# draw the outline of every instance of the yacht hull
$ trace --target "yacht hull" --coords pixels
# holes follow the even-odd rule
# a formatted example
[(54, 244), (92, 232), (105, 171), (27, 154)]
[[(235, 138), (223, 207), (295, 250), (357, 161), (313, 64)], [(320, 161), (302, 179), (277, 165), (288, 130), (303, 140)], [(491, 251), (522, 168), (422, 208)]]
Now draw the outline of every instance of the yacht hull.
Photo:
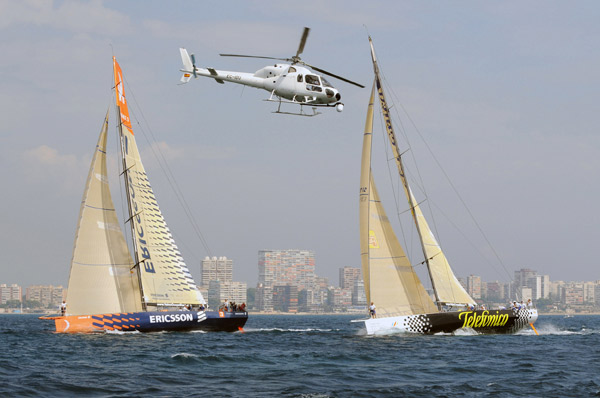
[(443, 312), (438, 313), (374, 318), (363, 320), (368, 335), (378, 334), (399, 333), (433, 334), (440, 333), (451, 333), (464, 328), (470, 328), (479, 333), (487, 334), (502, 333), (513, 333), (535, 322), (538, 316), (537, 309), (525, 309), (515, 310), (510, 309), (506, 310), (486, 310)]
[(41, 319), (54, 319), (57, 333), (86, 333), (110, 331), (132, 331), (147, 332), (170, 331), (194, 331), (192, 330), (234, 332), (240, 330), (246, 323), (248, 316), (248, 312), (198, 311), (156, 311), (152, 312), (116, 313), (90, 315), (77, 315), (50, 317), (41, 317)]

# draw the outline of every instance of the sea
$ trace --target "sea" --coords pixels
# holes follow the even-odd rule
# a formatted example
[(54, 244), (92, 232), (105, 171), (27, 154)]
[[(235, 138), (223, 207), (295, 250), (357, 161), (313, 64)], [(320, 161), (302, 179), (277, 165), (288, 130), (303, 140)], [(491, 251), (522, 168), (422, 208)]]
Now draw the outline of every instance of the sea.
[(539, 335), (529, 328), (513, 335), (480, 335), (472, 331), (429, 336), (397, 334), (367, 337), (359, 324), (350, 322), (357, 315), (255, 315), (251, 313), (243, 332), (169, 332), (159, 333), (113, 332), (94, 334), (58, 334), (53, 332), (53, 322), (38, 320), (35, 315), (1, 315), (0, 323), (0, 397), (364, 397), (585, 397), (600, 396), (600, 316), (540, 316), (535, 326)]

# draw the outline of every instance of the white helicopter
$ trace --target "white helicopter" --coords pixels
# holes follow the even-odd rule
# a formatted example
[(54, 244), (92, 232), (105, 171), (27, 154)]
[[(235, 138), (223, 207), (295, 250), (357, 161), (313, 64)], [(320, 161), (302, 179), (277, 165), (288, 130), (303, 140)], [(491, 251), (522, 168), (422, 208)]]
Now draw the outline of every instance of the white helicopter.
[[(290, 63), (277, 63), (272, 66), (267, 66), (253, 73), (215, 70), (214, 68), (197, 68), (194, 54), (189, 54), (185, 48), (180, 48), (181, 57), (183, 62), (183, 75), (181, 79), (182, 84), (189, 82), (192, 76), (196, 78), (200, 76), (212, 78), (219, 83), (232, 82), (269, 91), (271, 95), (266, 101), (279, 102), (279, 108), (273, 113), (281, 113), (306, 116), (314, 116), (320, 113), (316, 111), (316, 107), (335, 107), (338, 112), (342, 112), (344, 107), (339, 91), (335, 88), (322, 76), (316, 74), (306, 67), (309, 67), (324, 74), (363, 88), (365, 86), (303, 62), (299, 56), (303, 51), (310, 29), (305, 26), (296, 55), (290, 58), (280, 58), (260, 56), (229, 54), (219, 54), (223, 56), (270, 59), (285, 61)], [(300, 113), (281, 112), (281, 103), (300, 104)], [(308, 114), (303, 112), (303, 105), (312, 107), (314, 113)]]

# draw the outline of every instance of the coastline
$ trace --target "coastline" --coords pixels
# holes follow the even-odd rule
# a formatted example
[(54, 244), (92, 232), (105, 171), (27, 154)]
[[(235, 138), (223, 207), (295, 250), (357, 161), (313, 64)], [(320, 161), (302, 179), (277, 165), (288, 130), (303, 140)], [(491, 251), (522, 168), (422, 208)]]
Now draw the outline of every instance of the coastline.
[[(249, 310), (248, 312), (249, 316), (265, 316), (276, 315), (299, 316), (325, 316), (348, 315), (352, 315), (358, 318), (363, 317), (367, 318), (368, 314), (366, 310), (364, 311), (330, 312), (321, 312), (317, 313), (307, 312), (299, 312), (295, 313), (272, 311), (266, 312)], [(575, 313), (563, 311), (559, 312), (545, 312), (540, 311), (539, 316), (596, 316), (600, 315), (600, 311), (582, 312)], [(0, 316), (5, 315), (50, 315), (54, 314), (59, 315), (56, 311), (41, 310), (36, 312), (35, 310), (30, 312), (0, 312)]]

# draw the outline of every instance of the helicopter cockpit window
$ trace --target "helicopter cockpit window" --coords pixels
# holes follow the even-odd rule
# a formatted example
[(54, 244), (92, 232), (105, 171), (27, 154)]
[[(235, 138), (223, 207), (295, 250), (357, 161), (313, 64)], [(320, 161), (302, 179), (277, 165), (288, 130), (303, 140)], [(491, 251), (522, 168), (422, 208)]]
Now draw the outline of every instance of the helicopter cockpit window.
[(321, 80), (324, 87), (329, 87), (333, 88), (333, 86), (323, 77), (321, 77)]
[(320, 85), (319, 79), (318, 76), (312, 75), (306, 75), (305, 80), (307, 84)]
[(297, 82), (301, 82), (299, 83), (303, 82), (303, 76), (302, 74), (298, 74), (297, 78)]
[(296, 68), (295, 68), (292, 66), (290, 66), (289, 70), (288, 68), (288, 73), (292, 73), (296, 72)]

